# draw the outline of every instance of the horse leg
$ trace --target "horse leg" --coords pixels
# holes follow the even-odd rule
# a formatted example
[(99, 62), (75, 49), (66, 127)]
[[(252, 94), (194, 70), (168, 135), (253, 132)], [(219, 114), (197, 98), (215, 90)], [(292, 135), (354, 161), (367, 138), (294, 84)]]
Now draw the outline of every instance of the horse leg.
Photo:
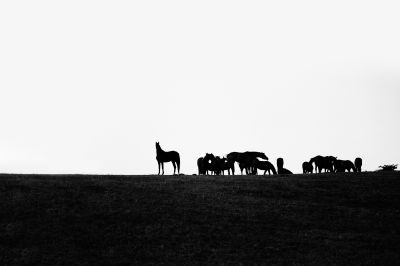
[(164, 164), (165, 163), (161, 162), (162, 170), (162, 175), (164, 175)]
[(172, 163), (174, 170), (173, 175), (175, 175), (176, 167), (176, 165), (174, 161), (172, 161)]
[(160, 175), (160, 162), (158, 160), (158, 175)]

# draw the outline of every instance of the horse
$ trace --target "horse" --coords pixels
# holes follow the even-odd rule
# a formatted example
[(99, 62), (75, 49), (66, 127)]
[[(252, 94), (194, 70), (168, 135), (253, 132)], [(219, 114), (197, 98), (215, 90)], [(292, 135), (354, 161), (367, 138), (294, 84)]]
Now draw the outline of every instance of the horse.
[(208, 175), (210, 170), (211, 174), (213, 173), (216, 175), (220, 173), (219, 167), (218, 164), (221, 159), (217, 156), (219, 158), (217, 158), (211, 153), (206, 153), (206, 154), (203, 160), (204, 164), (204, 169), (207, 175)]
[(294, 174), (291, 171), (285, 168), (283, 168), (284, 161), (283, 158), (278, 158), (277, 161), (278, 174)]
[(243, 170), (247, 171), (246, 172), (246, 175), (257, 174), (257, 170), (255, 167), (254, 160), (258, 159), (257, 158), (253, 158), (251, 161), (250, 158), (246, 158), (242, 160), (240, 160), (239, 164), (240, 172), (243, 176)]
[(306, 161), (304, 162), (303, 162), (302, 166), (303, 170), (303, 174), (312, 173), (313, 173), (313, 166), (310, 162)]
[(224, 157), (219, 161), (219, 168), (223, 176), (226, 169), (228, 171), (228, 175), (230, 175), (231, 171), (234, 176), (234, 170), (235, 172), (234, 165), (234, 161), (228, 161), (228, 159)]
[(225, 161), (218, 156), (215, 156), (215, 160), (212, 163), (214, 170), (215, 175), (221, 175), (222, 170), (224, 162)]
[(197, 162), (198, 170), (198, 175), (205, 175), (206, 173), (204, 158), (203, 157), (199, 157), (201, 158), (198, 158)]
[[(254, 160), (254, 165), (256, 169), (264, 170), (264, 174), (262, 175), (265, 175), (268, 170), (268, 174), (271, 175), (271, 170), (274, 175), (278, 174), (277, 173), (276, 170), (274, 166), (271, 162), (267, 161), (261, 161), (257, 159)], [(255, 174), (257, 174), (256, 171)]]
[(355, 160), (354, 164), (357, 172), (361, 172), (362, 162), (362, 158), (358, 157), (355, 159)]
[(249, 160), (247, 159), (243, 160), (239, 163), (239, 167), (241, 171), (241, 174), (243, 174), (243, 170), (245, 170), (247, 175), (256, 175), (257, 173), (257, 168), (255, 166), (255, 160), (257, 160), (257, 158), (252, 159), (254, 160)]
[(336, 159), (336, 157), (330, 156), (322, 156), (318, 155), (310, 159), (309, 163), (312, 164), (314, 163), (315, 165), (315, 171), (321, 173), (321, 172), (324, 168), (326, 173), (328, 171), (330, 172), (334, 172), (333, 166), (334, 162)]
[(263, 159), (268, 160), (268, 157), (264, 154), (266, 153), (250, 151), (245, 151), (247, 152), (232, 152), (227, 155), (227, 160), (229, 161), (238, 162), (241, 169), (241, 174), (243, 174), (243, 169), (246, 169), (246, 174), (249, 174), (254, 172), (254, 166), (252, 166), (252, 163), (254, 159), (259, 158)]
[(355, 166), (354, 165), (352, 161), (348, 160), (335, 160), (334, 164), (335, 168), (335, 172), (346, 172), (346, 169), (349, 173), (351, 169), (352, 170), (354, 171), (352, 172), (356, 172), (357, 171)]
[(159, 142), (156, 142), (156, 159), (158, 163), (158, 167), (159, 171), (158, 170), (158, 175), (160, 175), (160, 165), (162, 169), (162, 175), (164, 175), (164, 162), (172, 162), (174, 169), (174, 174), (175, 176), (176, 166), (179, 174), (180, 170), (180, 157), (178, 152), (174, 151), (165, 151), (160, 147)]

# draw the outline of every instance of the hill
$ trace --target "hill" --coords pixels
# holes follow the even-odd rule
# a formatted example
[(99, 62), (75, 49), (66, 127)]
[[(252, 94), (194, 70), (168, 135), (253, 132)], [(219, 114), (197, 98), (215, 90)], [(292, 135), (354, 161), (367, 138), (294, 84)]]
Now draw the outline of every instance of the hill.
[(277, 176), (95, 176), (79, 175), (0, 175), (0, 264), (51, 265), (158, 264), (229, 264), (400, 264), (400, 258), (400, 172), (375, 172), (366, 173)]

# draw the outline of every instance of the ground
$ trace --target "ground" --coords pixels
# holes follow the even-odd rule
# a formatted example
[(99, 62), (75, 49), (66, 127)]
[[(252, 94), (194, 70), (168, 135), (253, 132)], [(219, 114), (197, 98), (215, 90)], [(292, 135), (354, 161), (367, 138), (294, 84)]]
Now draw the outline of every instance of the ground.
[(317, 265), (348, 264), (374, 264), (391, 265), (400, 264), (400, 172), (373, 172), (367, 173), (278, 176), (125, 176), (51, 175), (0, 175), (0, 265), (92, 265), (123, 264), (245, 264), (288, 264), (292, 265), (311, 264)]

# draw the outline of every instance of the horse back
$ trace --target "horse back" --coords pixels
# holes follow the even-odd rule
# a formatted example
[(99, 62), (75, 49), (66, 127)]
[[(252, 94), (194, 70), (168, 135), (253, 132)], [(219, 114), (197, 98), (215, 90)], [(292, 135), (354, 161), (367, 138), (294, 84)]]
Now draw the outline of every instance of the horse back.
[(157, 155), (157, 160), (161, 162), (168, 162), (172, 161), (174, 162), (178, 162), (180, 161), (180, 157), (178, 152), (176, 151), (166, 151), (168, 152), (164, 152)]

